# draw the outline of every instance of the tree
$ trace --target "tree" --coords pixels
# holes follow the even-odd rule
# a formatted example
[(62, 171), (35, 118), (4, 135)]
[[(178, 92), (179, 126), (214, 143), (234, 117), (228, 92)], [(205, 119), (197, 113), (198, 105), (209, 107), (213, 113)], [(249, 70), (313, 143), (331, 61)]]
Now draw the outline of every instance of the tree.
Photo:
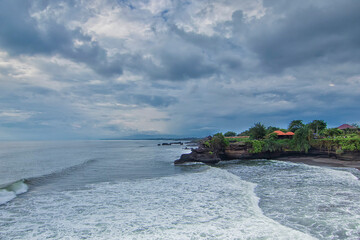
[(293, 138), (294, 149), (297, 151), (303, 151), (307, 153), (311, 146), (310, 145), (310, 141), (312, 138), (312, 132), (308, 125), (303, 127), (298, 129), (297, 129)]
[(299, 129), (303, 127), (304, 127), (303, 121), (301, 120), (295, 120), (291, 121), (288, 127), (288, 131), (294, 132)]
[(266, 129), (264, 125), (259, 122), (254, 124), (254, 127), (250, 128), (249, 130), (249, 134), (251, 139), (260, 139), (264, 138), (264, 137), (266, 134)]
[(311, 130), (317, 134), (321, 131), (325, 129), (326, 129), (327, 125), (327, 123), (323, 120), (314, 120), (308, 124), (308, 125)]
[(232, 131), (229, 131), (225, 133), (224, 136), (227, 137), (232, 137), (236, 136), (236, 133)]
[(249, 136), (250, 134), (249, 130), (246, 130), (244, 131), (237, 135), (240, 136)]
[(320, 134), (326, 137), (335, 137), (341, 135), (343, 133), (340, 129), (334, 128), (329, 128), (331, 129), (326, 129), (321, 131)]

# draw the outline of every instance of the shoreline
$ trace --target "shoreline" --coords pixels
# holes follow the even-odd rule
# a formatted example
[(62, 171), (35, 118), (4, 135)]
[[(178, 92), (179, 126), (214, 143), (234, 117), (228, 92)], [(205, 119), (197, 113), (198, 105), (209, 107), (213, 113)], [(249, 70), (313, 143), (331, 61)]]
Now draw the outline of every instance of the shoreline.
[(339, 167), (344, 167), (355, 168), (359, 170), (360, 172), (360, 161), (348, 161), (340, 160), (332, 158), (327, 158), (306, 156), (306, 157), (302, 156), (296, 157), (297, 156), (292, 156), (290, 157), (283, 157), (272, 159), (275, 160), (280, 161), (284, 161), (296, 163), (303, 163), (309, 165), (318, 166)]

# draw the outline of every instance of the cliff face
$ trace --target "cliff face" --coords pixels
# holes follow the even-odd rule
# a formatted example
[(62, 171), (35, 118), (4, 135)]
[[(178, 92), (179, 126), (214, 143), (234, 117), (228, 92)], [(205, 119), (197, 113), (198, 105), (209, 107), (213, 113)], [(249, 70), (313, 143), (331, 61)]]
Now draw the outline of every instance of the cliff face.
[(211, 154), (208, 149), (201, 147), (192, 150), (192, 152), (188, 154), (183, 154), (180, 159), (175, 161), (175, 164), (180, 164), (188, 162), (200, 162), (213, 164), (222, 161), (240, 159), (275, 159), (285, 157), (314, 157), (333, 158), (346, 161), (360, 161), (360, 152), (356, 151), (342, 153), (338, 154), (334, 151), (329, 151), (322, 149), (316, 149), (314, 148), (310, 149), (308, 153), (292, 151), (273, 152), (251, 153), (251, 145), (247, 143), (243, 142), (235, 142), (237, 143), (232, 143), (222, 152), (215, 154)]

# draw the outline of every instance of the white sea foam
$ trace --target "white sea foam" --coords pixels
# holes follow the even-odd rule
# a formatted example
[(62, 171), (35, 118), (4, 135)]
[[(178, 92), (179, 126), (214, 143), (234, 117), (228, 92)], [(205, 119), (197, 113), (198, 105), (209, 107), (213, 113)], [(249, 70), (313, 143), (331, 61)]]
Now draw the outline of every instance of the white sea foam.
[(11, 184), (1, 189), (0, 190), (0, 205), (4, 204), (10, 201), (16, 197), (18, 195), (24, 193), (28, 191), (28, 187), (22, 180)]
[(10, 201), (16, 197), (16, 194), (14, 192), (6, 190), (7, 189), (1, 189), (0, 192), (0, 205), (4, 204)]
[(22, 221), (11, 221), (0, 225), (6, 239), (20, 238), (27, 239), (43, 239), (47, 238), (60, 239), (66, 238), (71, 239), (87, 238), (92, 239), (314, 239), (309, 235), (282, 225), (264, 215), (258, 205), (259, 200), (254, 193), (255, 184), (241, 180), (236, 176), (224, 170), (214, 168), (210, 168), (204, 172), (179, 175), (154, 179), (119, 182), (114, 184), (106, 183), (90, 185), (86, 190), (57, 192), (46, 194), (39, 192), (34, 193), (26, 200), (26, 207), (18, 204), (8, 203), (0, 214), (0, 219), (21, 217)]
[(360, 208), (358, 202), (360, 199), (360, 182), (358, 178), (346, 169), (332, 168), (327, 168), (293, 163), (274, 161), (259, 161), (258, 165), (245, 165), (233, 166), (228, 170), (246, 180), (250, 180), (258, 184), (256, 192), (261, 199), (260, 205), (265, 215), (285, 225), (303, 232), (309, 232), (314, 236), (320, 239), (359, 239), (360, 233)]

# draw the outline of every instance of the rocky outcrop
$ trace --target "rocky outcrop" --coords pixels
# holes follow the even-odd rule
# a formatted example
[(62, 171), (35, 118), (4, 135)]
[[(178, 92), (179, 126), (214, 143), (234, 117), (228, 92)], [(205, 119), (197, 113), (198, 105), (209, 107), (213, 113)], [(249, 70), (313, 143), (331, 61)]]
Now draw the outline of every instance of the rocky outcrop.
[(199, 142), (199, 144), (198, 148), (194, 149), (192, 149), (192, 152), (188, 154), (182, 154), (180, 158), (173, 163), (177, 164), (181, 164), (189, 162), (200, 162), (208, 164), (214, 164), (220, 162), (222, 159), (222, 157), (219, 157), (224, 155), (224, 153), (218, 149), (210, 149), (206, 146), (205, 142), (211, 141), (212, 137), (210, 136), (203, 139)]
[(190, 152), (192, 153), (186, 154), (182, 154), (180, 158), (173, 163), (177, 164), (181, 164), (189, 162), (200, 162), (210, 164), (214, 164), (219, 162), (222, 160), (215, 154), (210, 154), (209, 152), (205, 152), (201, 153), (194, 151)]

